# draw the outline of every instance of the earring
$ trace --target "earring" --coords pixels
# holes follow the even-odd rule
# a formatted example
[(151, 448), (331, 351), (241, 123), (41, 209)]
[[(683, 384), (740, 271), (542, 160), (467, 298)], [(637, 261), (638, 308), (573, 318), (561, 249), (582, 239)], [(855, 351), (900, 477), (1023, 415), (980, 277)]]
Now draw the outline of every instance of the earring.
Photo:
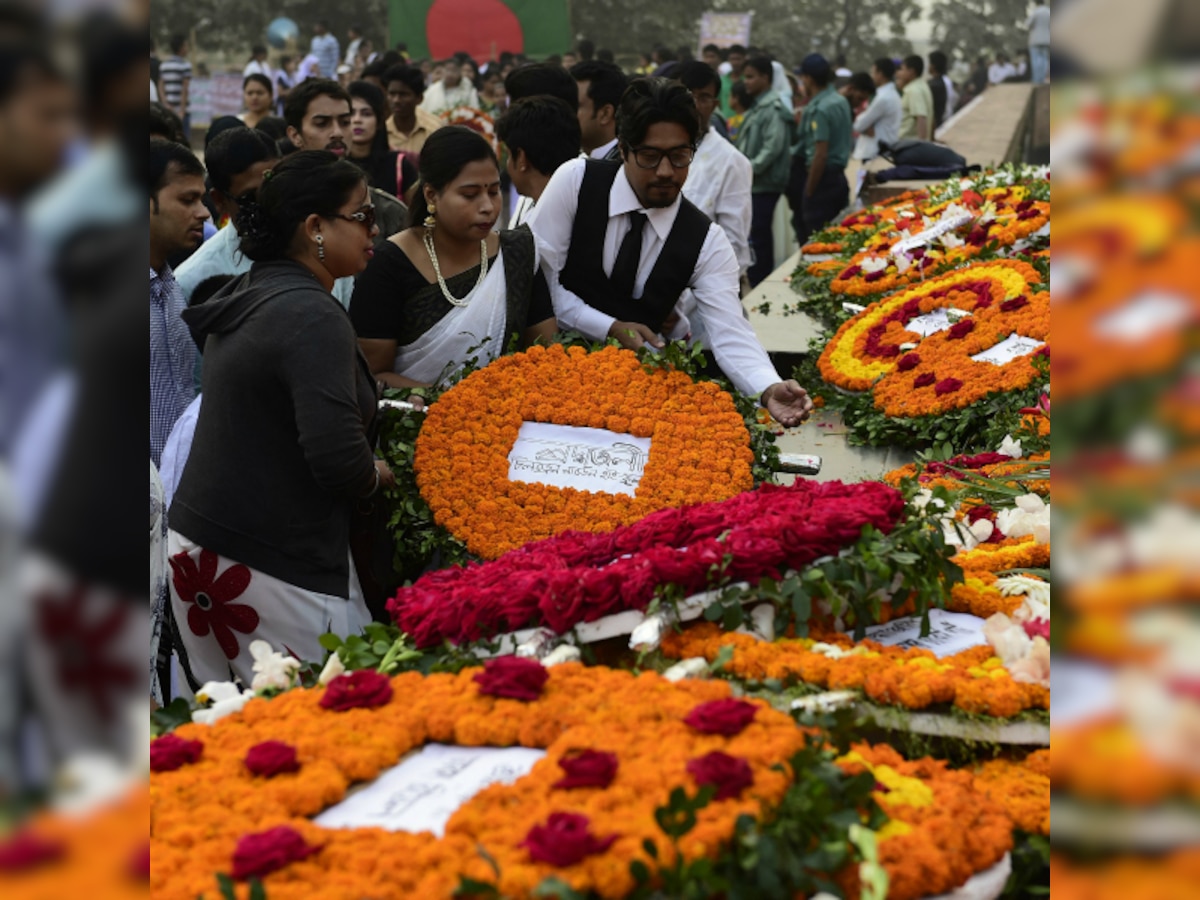
[(317, 234), (315, 238), (317, 245), (317, 250), (318, 260), (322, 261), (325, 259), (324, 240), (323, 235)]
[(429, 206), (428, 213), (423, 223), (426, 228), (433, 229), (436, 224), (435, 214), (436, 210), (434, 206)]

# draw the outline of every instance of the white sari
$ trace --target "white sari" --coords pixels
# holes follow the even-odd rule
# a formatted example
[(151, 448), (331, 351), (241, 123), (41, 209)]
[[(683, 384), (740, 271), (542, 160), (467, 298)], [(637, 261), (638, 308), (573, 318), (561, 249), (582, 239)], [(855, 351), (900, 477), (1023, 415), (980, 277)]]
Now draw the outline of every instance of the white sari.
[(480, 365), (486, 365), (500, 356), (505, 349), (507, 312), (507, 287), (503, 248), (497, 254), (482, 283), (473, 288), (467, 297), (470, 301), (465, 307), (454, 306), (441, 320), (412, 343), (398, 347), (393, 368), (395, 373), (418, 382), (436, 384), (444, 382), (474, 356)]

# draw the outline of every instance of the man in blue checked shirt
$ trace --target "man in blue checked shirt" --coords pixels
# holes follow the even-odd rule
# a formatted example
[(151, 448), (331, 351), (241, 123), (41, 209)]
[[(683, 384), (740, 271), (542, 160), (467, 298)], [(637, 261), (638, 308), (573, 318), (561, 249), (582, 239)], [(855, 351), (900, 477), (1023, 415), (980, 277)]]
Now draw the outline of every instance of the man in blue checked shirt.
[(340, 59), (340, 45), (336, 38), (329, 30), (328, 22), (322, 19), (317, 21), (314, 27), (314, 35), (311, 40), (310, 51), (317, 59), (319, 63), (322, 77), (337, 81), (337, 70)]
[(202, 241), (204, 224), (210, 216), (203, 202), (205, 169), (191, 150), (179, 144), (155, 138), (149, 144), (150, 245), (150, 458), (157, 467), (172, 427), (195, 395), (193, 374), (197, 353), (195, 343), (180, 314), (186, 305), (182, 292), (166, 259), (173, 253), (194, 248)]

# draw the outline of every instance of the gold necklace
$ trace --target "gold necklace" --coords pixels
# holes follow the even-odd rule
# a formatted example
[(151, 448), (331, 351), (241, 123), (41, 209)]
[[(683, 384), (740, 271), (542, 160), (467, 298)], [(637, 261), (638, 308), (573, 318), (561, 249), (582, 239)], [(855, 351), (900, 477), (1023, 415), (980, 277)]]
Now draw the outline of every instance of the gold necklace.
[(439, 286), (444, 297), (449, 303), (456, 307), (463, 308), (469, 305), (472, 294), (482, 283), (488, 271), (487, 239), (480, 240), (481, 259), (480, 272), (475, 285), (467, 295), (461, 300), (453, 296), (443, 278), (433, 241), (432, 230), (427, 228), (424, 235), (423, 242), (432, 263)]

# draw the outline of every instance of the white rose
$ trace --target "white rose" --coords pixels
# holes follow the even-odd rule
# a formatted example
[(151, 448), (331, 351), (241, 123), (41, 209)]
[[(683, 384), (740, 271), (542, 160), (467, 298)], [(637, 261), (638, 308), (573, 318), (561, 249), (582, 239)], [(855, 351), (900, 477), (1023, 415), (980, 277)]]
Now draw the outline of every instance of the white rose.
[(194, 711), (191, 719), (196, 723), (209, 725), (226, 716), (241, 710), (249, 700), (255, 697), (254, 691), (246, 690), (240, 694), (217, 701), (207, 708)]
[(256, 673), (250, 687), (255, 692), (271, 689), (287, 689), (292, 687), (297, 673), (301, 665), (299, 661), (293, 657), (284, 655), (273, 650), (268, 642), (261, 640), (255, 640), (248, 646), (254, 659), (252, 670)]
[(579, 662), (582, 657), (580, 649), (572, 644), (563, 643), (558, 645), (540, 660), (544, 667), (550, 667), (566, 663)]
[(1023, 450), (1021, 440), (1014, 440), (1010, 434), (1006, 434), (997, 452), (1015, 459), (1021, 459), (1023, 456)]
[(338, 654), (335, 651), (329, 658), (323, 668), (318, 678), (318, 684), (322, 686), (328, 686), (332, 680), (345, 673), (346, 669)]

